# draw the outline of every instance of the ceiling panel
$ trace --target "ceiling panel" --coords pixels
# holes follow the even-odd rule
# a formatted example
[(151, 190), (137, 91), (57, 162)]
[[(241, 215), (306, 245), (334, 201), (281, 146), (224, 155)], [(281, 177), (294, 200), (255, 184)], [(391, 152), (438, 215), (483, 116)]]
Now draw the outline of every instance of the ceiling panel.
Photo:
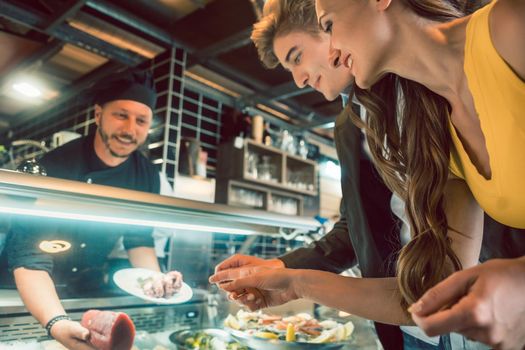
[(0, 114), (2, 114), (4, 121), (11, 122), (15, 115), (23, 111), (28, 106), (20, 101), (15, 100), (10, 97), (0, 94)]
[(171, 27), (171, 31), (174, 36), (188, 45), (196, 49), (203, 49), (235, 34), (247, 28), (252, 26), (256, 19), (255, 13), (252, 5), (249, 0), (217, 0), (210, 3), (205, 7), (194, 12), (190, 15), (174, 23)]
[(69, 44), (66, 44), (60, 52), (48, 61), (46, 68), (47, 73), (52, 74), (65, 81), (71, 82), (76, 80), (109, 61), (105, 58), (94, 54), (90, 52)]
[(26, 58), (30, 56), (40, 49), (43, 45), (43, 44), (29, 40), (4, 32), (0, 32), (0, 46), (2, 53), (0, 56), (0, 75), (8, 74), (11, 69), (15, 67)]
[(211, 2), (211, 0), (159, 0), (155, 1), (149, 0), (135, 0), (131, 1), (127, 0), (113, 0), (112, 3), (135, 14), (139, 14), (143, 19), (147, 20), (151, 23), (162, 28), (172, 28), (175, 22)]
[(221, 55), (217, 58), (222, 62), (233, 68), (252, 77), (257, 80), (271, 86), (277, 86), (291, 81), (291, 75), (280, 66), (275, 69), (266, 69), (259, 60), (256, 49), (253, 45), (247, 45)]

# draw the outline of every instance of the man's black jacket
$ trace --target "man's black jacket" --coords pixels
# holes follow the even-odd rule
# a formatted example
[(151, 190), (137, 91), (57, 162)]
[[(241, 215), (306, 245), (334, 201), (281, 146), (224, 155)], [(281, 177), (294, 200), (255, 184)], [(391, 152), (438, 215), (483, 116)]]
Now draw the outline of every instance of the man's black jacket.
[[(395, 275), (395, 265), (396, 255), (400, 248), (400, 221), (392, 214), (390, 203), (392, 194), (380, 178), (373, 165), (362, 153), (361, 131), (351, 122), (348, 105), (336, 120), (334, 139), (341, 168), (341, 183), (343, 196), (340, 219), (334, 226), (332, 230), (319, 240), (304, 248), (300, 248), (281, 257), (286, 267), (314, 269), (339, 273), (359, 263), (363, 277), (391, 277)], [(376, 329), (385, 350), (403, 348), (402, 335), (399, 327), (376, 323)]]

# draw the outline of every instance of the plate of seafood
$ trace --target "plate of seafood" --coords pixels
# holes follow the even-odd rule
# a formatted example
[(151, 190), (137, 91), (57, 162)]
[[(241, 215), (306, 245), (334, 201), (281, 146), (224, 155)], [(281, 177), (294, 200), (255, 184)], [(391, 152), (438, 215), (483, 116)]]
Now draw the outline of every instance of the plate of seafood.
[(182, 274), (176, 271), (171, 271), (166, 274), (143, 268), (128, 268), (117, 271), (113, 276), (113, 280), (118, 287), (128, 293), (144, 300), (159, 304), (176, 304), (183, 303), (191, 299), (193, 294), (192, 290), (182, 279)]
[(229, 331), (233, 338), (253, 349), (276, 350), (299, 349), (321, 350), (330, 349), (339, 349), (348, 344), (354, 330), (353, 322), (348, 322), (344, 324), (331, 320), (319, 321), (308, 314), (302, 313), (293, 316), (285, 317), (265, 314), (261, 312), (248, 312), (241, 310), (235, 315), (229, 315), (224, 321), (225, 329)]

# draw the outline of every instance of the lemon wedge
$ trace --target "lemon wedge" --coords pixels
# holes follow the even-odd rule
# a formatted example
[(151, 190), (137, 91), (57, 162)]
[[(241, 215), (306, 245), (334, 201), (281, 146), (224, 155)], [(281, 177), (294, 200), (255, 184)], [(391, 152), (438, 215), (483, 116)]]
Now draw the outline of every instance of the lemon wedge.
[(231, 315), (228, 315), (224, 321), (224, 325), (227, 327), (237, 330), (240, 330), (241, 328), (241, 327), (236, 317), (230, 314)]
[(270, 332), (258, 332), (254, 334), (254, 336), (267, 339), (278, 339), (278, 335), (274, 333)]
[(345, 333), (345, 335), (346, 339), (350, 338), (354, 330), (354, 324), (350, 321), (344, 325), (346, 335)]
[(286, 333), (286, 341), (290, 342), (294, 342), (296, 340), (295, 329), (293, 324), (292, 323), (288, 323)]

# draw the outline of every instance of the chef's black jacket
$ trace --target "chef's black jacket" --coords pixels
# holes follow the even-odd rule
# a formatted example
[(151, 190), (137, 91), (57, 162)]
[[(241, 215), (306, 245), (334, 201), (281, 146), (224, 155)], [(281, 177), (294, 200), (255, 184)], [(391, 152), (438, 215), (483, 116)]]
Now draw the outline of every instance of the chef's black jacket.
[[(11, 230), (8, 236), (6, 247), (9, 269), (13, 270), (20, 267), (36, 270), (44, 270), (51, 274), (55, 283), (72, 285), (78, 282), (85, 288), (96, 288), (100, 286), (90, 286), (88, 281), (81, 279), (90, 274), (89, 278), (94, 278), (91, 272), (99, 270), (121, 236), (126, 249), (138, 247), (153, 247), (152, 228), (102, 223), (44, 218), (19, 217), (13, 220)], [(148, 159), (138, 152), (133, 152), (126, 161), (115, 167), (106, 166), (97, 156), (94, 149), (94, 134), (70, 142), (44, 155), (40, 161), (47, 171), (48, 176), (153, 193), (160, 193), (160, 180), (158, 172)], [(72, 247), (65, 252), (50, 254), (39, 249), (39, 243), (43, 240), (64, 240), (71, 243)]]

